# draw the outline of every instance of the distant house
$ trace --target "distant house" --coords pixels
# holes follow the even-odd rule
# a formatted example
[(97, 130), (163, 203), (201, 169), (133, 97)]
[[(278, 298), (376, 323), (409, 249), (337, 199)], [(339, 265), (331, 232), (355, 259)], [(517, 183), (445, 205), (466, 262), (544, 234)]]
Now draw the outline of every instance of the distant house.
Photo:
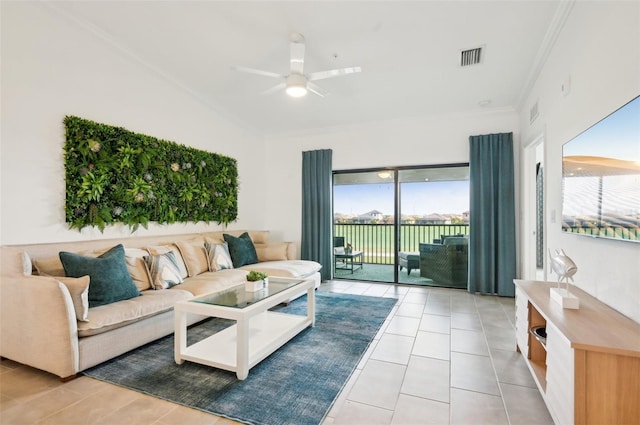
[(384, 218), (383, 213), (377, 210), (373, 210), (356, 217), (353, 220), (354, 223), (367, 224), (374, 222), (382, 222), (383, 218)]
[(464, 211), (462, 214), (462, 219), (464, 223), (469, 223), (470, 217), (470, 212), (468, 211)]
[(401, 223), (404, 224), (416, 224), (416, 217), (414, 216), (402, 216), (401, 219)]
[(435, 213), (423, 216), (416, 219), (416, 224), (451, 224), (451, 218), (447, 216)]

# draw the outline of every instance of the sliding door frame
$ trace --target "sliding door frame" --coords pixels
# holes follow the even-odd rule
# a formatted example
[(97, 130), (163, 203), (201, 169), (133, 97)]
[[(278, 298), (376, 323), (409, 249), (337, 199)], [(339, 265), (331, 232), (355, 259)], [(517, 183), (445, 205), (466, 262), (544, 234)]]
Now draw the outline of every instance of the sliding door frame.
[[(337, 174), (373, 173), (388, 172), (392, 173), (394, 181), (394, 221), (393, 225), (394, 257), (394, 267), (393, 282), (383, 282), (399, 284), (399, 256), (401, 240), (401, 189), (399, 177), (401, 171), (410, 170), (433, 169), (442, 168), (469, 167), (469, 162), (460, 162), (458, 163), (432, 164), (428, 165), (394, 166), (378, 167), (354, 169), (336, 170), (332, 170), (332, 205), (335, 205), (333, 201), (334, 189), (333, 177)], [(336, 211), (332, 211), (332, 223), (334, 219), (333, 215)], [(332, 224), (332, 232), (334, 227)], [(333, 241), (333, 233), (331, 237)]]

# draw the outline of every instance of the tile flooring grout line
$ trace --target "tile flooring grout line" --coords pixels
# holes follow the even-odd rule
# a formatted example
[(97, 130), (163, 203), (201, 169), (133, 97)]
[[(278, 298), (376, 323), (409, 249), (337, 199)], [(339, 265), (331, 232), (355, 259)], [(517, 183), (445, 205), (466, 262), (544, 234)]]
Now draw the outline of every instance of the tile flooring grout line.
[[(489, 355), (489, 359), (493, 368), (493, 372), (498, 390), (507, 421), (508, 424), (511, 425), (511, 420), (505, 399), (504, 394), (501, 387), (494, 360), (492, 355), (487, 337), (484, 323), (481, 318), (480, 324)], [(474, 303), (477, 309), (477, 303), (474, 297)], [(502, 308), (499, 309), (502, 311)]]

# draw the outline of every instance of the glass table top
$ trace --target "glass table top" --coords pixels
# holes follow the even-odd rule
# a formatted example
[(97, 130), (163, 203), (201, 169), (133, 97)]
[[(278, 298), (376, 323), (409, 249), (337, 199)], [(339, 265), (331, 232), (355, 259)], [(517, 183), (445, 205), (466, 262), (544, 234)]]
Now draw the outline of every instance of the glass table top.
[(224, 291), (198, 297), (189, 301), (193, 302), (241, 309), (256, 303), (297, 285), (305, 280), (280, 279), (276, 277), (269, 277), (267, 287), (254, 292), (246, 291), (244, 284), (232, 287)]

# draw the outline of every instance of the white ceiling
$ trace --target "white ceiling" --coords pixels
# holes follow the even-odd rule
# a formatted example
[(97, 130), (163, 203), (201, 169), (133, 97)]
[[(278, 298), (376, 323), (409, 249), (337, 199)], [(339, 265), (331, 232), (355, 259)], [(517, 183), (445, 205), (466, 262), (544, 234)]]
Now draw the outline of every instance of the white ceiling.
[[(50, 7), (69, 15), (84, 28), (178, 86), (194, 95), (227, 118), (266, 135), (345, 125), (361, 122), (475, 111), (481, 108), (518, 108), (533, 81), (557, 30), (558, 16), (566, 6), (561, 0), (504, 1), (348, 1), (230, 2), (208, 1), (101, 1), (51, 2)], [(289, 98), (283, 91), (263, 97), (260, 93), (278, 83), (275, 79), (232, 71), (230, 66), (239, 65), (287, 74), (289, 65), (289, 36), (290, 32), (301, 32), (306, 38), (305, 73), (361, 65), (362, 73), (318, 81), (318, 85), (331, 93), (324, 99), (311, 94), (301, 99)], [(464, 68), (458, 66), (459, 50), (485, 45), (485, 56), (482, 64)]]

